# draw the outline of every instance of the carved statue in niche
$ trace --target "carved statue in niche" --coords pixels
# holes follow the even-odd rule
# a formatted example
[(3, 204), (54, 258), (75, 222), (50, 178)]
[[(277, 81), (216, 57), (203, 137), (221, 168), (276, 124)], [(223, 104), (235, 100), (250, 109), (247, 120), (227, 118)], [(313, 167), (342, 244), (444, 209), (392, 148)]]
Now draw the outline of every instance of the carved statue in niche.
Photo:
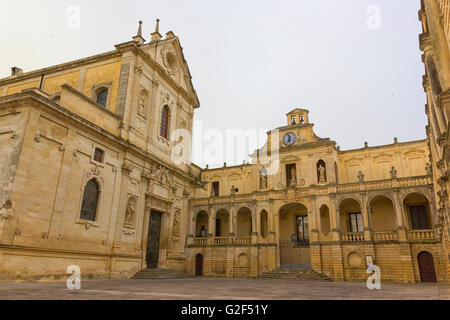
[(179, 221), (180, 215), (180, 211), (179, 209), (175, 211), (173, 221), (172, 238), (175, 241), (179, 239), (180, 231), (180, 226)]
[(11, 218), (14, 214), (15, 213), (15, 209), (13, 208), (13, 204), (11, 200), (6, 200), (2, 207), (0, 207), (0, 218), (3, 219), (7, 219)]
[(130, 226), (133, 224), (136, 208), (136, 198), (132, 197), (128, 200), (127, 210), (126, 208), (125, 222), (124, 224), (128, 226)]
[(260, 172), (260, 189), (267, 189), (267, 170), (264, 168), (262, 168)]
[(319, 161), (318, 166), (318, 170), (317, 168), (318, 174), (318, 179), (319, 183), (327, 182), (326, 181), (326, 168), (323, 162), (324, 161)]
[(297, 181), (296, 172), (296, 168), (297, 167), (293, 166), (291, 168), (291, 175), (290, 186), (292, 186), (296, 185)]

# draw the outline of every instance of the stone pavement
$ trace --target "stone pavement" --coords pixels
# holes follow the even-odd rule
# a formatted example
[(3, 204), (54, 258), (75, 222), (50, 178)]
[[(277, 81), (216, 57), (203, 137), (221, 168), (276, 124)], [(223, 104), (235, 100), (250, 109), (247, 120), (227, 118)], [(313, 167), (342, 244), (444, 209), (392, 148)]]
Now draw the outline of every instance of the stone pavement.
[(436, 283), (404, 284), (396, 283), (381, 283), (381, 290), (371, 290), (367, 289), (364, 282), (326, 282), (283, 280), (204, 278), (192, 278), (188, 279), (140, 280), (85, 280), (81, 282), (81, 290), (67, 290), (65, 282), (0, 282), (0, 299), (62, 299), (66, 300), (81, 299), (93, 300), (98, 299), (124, 299), (177, 300), (234, 299), (238, 300), (259, 299), (291, 300), (304, 299), (348, 299), (352, 300), (363, 299), (367, 300), (378, 299), (450, 299), (450, 286)]

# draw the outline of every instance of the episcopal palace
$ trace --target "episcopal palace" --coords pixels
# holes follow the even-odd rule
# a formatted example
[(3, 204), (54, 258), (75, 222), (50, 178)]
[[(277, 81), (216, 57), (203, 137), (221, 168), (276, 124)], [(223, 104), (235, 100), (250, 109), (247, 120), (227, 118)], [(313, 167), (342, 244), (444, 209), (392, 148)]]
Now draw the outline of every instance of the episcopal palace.
[(303, 269), (335, 281), (365, 280), (367, 267), (373, 263), (381, 269), (381, 281), (414, 282), (450, 282), (449, 150), (450, 90), (450, 0), (422, 0), (418, 17), (423, 26), (418, 39), (424, 65), (423, 87), (426, 94), (425, 111), (428, 121), (426, 128), (410, 128), (424, 131), (425, 140), (403, 142), (394, 138), (391, 144), (342, 151), (333, 139), (316, 136), (308, 111), (302, 108), (286, 109), (286, 125), (267, 132), (267, 143), (250, 155), (251, 162), (218, 168), (201, 168), (187, 161), (176, 161), (190, 154), (194, 112), (200, 105), (178, 37), (171, 30), (163, 36), (159, 33), (159, 19), (149, 41), (144, 40), (141, 23), (133, 40), (115, 45), (113, 51), (29, 72), (13, 66), (10, 76), (0, 80), (0, 279), (49, 279), (64, 275), (68, 266), (79, 265), (84, 278), (128, 278), (148, 269), (173, 270), (199, 276), (234, 277), (261, 277), (277, 270)]

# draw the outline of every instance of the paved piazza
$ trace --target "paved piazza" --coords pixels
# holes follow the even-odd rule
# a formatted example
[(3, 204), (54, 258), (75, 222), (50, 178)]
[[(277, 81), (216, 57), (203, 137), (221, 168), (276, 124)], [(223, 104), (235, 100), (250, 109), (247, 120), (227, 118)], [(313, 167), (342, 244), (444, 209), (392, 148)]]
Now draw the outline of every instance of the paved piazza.
[(381, 290), (368, 290), (363, 282), (332, 282), (334, 283), (303, 281), (281, 280), (203, 278), (194, 278), (190, 279), (148, 280), (91, 280), (81, 281), (82, 290), (75, 291), (67, 290), (65, 282), (0, 282), (0, 299), (62, 299), (66, 300), (75, 299), (151, 299), (177, 300), (234, 299), (238, 300), (257, 299), (348, 299), (352, 300), (361, 299), (369, 300), (378, 299), (450, 299), (450, 286), (433, 283), (407, 284), (389, 283), (382, 283)]

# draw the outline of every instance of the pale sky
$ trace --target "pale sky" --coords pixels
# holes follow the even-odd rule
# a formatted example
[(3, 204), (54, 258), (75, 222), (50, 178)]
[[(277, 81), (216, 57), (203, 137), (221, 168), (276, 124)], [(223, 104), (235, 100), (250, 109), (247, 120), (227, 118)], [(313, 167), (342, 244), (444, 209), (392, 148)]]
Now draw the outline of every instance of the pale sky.
[[(272, 129), (286, 124), (285, 114), (296, 107), (310, 109), (310, 122), (315, 123), (315, 133), (321, 137), (329, 137), (337, 142), (343, 150), (362, 147), (366, 140), (369, 146), (392, 143), (394, 135), (400, 142), (425, 138), (426, 117), (424, 112), (425, 96), (421, 83), (424, 72), (418, 40), (421, 29), (418, 19), (420, 0), (328, 0), (228, 1), (208, 0), (163, 1), (49, 0), (3, 0), (0, 14), (1, 42), (0, 77), (10, 76), (10, 67), (17, 66), (28, 71), (112, 50), (116, 44), (130, 40), (136, 32), (139, 20), (143, 20), (144, 38), (149, 39), (157, 17), (161, 19), (159, 32), (164, 35), (170, 29), (180, 38), (202, 108), (196, 110), (195, 119), (202, 122), (203, 130), (210, 128)], [(80, 28), (72, 30), (67, 27), (68, 9), (72, 4), (80, 8)], [(366, 11), (373, 4), (380, 9), (381, 24), (379, 29), (368, 29), (367, 22), (370, 16)], [(203, 165), (209, 161), (200, 159), (196, 164)]]

